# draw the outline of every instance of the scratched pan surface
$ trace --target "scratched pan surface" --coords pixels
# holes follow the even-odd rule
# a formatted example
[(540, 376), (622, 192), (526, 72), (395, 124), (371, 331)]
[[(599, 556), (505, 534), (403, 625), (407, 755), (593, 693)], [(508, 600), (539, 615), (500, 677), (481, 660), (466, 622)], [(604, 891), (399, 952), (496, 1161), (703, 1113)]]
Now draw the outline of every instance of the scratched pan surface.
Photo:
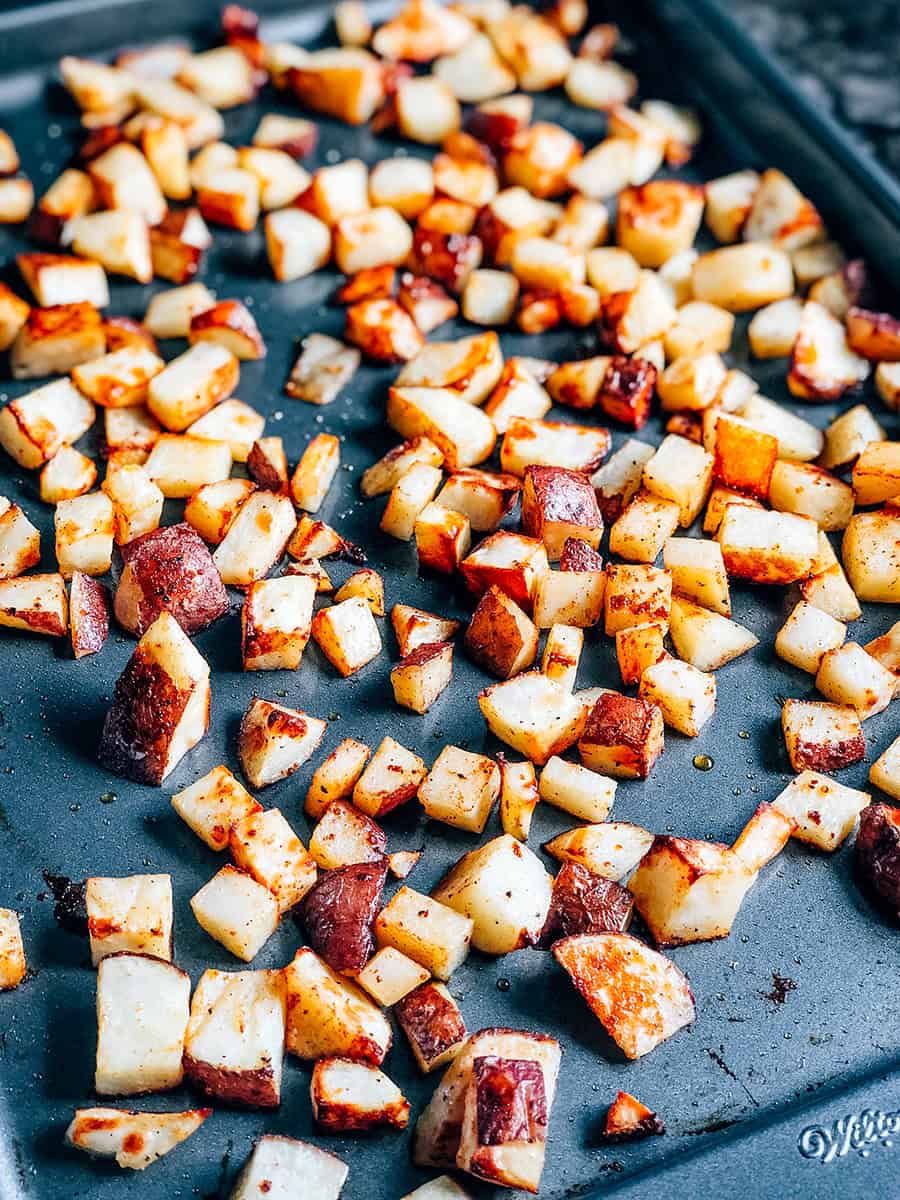
[[(541, 1194), (555, 1198), (609, 1193), (654, 1196), (719, 1184), (760, 1196), (896, 1196), (896, 1152), (881, 1140), (866, 1155), (842, 1142), (826, 1166), (827, 1141), (809, 1134), (799, 1152), (801, 1130), (871, 1107), (898, 1110), (897, 936), (856, 890), (849, 846), (830, 858), (790, 845), (747, 896), (730, 940), (672, 951), (697, 995), (697, 1022), (638, 1064), (625, 1062), (547, 955), (531, 951), (495, 961), (473, 953), (451, 982), (471, 1030), (496, 1023), (548, 1031), (566, 1047)], [(19, 991), (0, 996), (0, 1199), (5, 1200), (117, 1200), (139, 1187), (145, 1198), (224, 1197), (255, 1136), (265, 1131), (312, 1137), (308, 1068), (287, 1062), (281, 1109), (272, 1115), (218, 1111), (193, 1139), (138, 1180), (68, 1152), (60, 1142), (73, 1107), (91, 1103), (95, 984), (85, 942), (58, 927), (42, 871), (83, 879), (87, 874), (172, 873), (175, 887), (176, 958), (195, 980), (206, 966), (234, 969), (237, 963), (194, 923), (187, 900), (221, 864), (174, 815), (167, 797), (221, 761), (236, 769), (235, 738), (239, 717), (254, 692), (330, 719), (324, 752), (348, 734), (373, 744), (389, 732), (431, 761), (447, 742), (493, 753), (474, 699), (485, 678), (459, 655), (452, 686), (424, 719), (395, 710), (387, 676), (397, 650), (385, 625), (386, 653), (350, 680), (339, 680), (311, 645), (298, 672), (244, 675), (240, 670), (238, 595), (228, 615), (197, 639), (214, 672), (211, 732), (158, 790), (110, 777), (94, 760), (98, 734), (115, 680), (132, 650), (132, 641), (114, 632), (101, 655), (74, 663), (63, 646), (22, 636), (0, 635), (0, 903), (20, 910), (32, 971)], [(261, 235), (218, 232), (202, 277), (221, 297), (239, 296), (251, 305), (270, 349), (265, 362), (243, 365), (238, 394), (266, 414), (268, 432), (283, 435), (291, 461), (321, 428), (342, 435), (344, 465), (320, 515), (369, 550), (371, 563), (384, 573), (389, 604), (402, 600), (462, 617), (466, 605), (445, 580), (417, 577), (414, 550), (377, 533), (379, 505), (358, 500), (358, 473), (392, 441), (381, 420), (391, 370), (365, 366), (335, 405), (320, 411), (289, 400), (281, 391), (299, 337), (317, 329), (340, 335), (343, 314), (330, 303), (338, 277), (330, 272), (287, 286), (269, 280)], [(790, 604), (781, 591), (734, 589), (735, 615), (761, 638), (759, 648), (719, 672), (719, 708), (696, 741), (669, 734), (665, 756), (649, 782), (620, 785), (614, 815), (655, 829), (731, 841), (760, 800), (772, 799), (789, 778), (779, 730), (780, 697), (812, 695), (810, 679), (773, 658), (772, 639)], [(76, 119), (49, 63), (62, 52), (97, 53), (176, 31), (209, 40), (215, 4), (84, 4), (79, 0), (0, 24), (0, 111), (40, 192), (56, 176), (75, 146)], [(408, 1163), (408, 1135), (320, 1139), (350, 1164), (347, 1200), (394, 1200), (428, 1177)], [(474, 839), (421, 821), (411, 808), (388, 821), (391, 849), (428, 846), (411, 884), (427, 892)], [(609, 1149), (599, 1138), (605, 1108), (619, 1087), (633, 1092), (667, 1120), (667, 1137)], [(646, 95), (673, 95), (672, 59), (648, 22), (635, 29), (632, 12), (613, 12), (627, 30)], [(370, 161), (404, 150), (396, 143), (325, 121), (313, 166), (356, 153)], [(46, 570), (53, 567), (51, 513), (38, 502), (36, 482), (2, 458), (0, 487), (42, 527)], [(504, 351), (567, 359), (595, 352), (592, 334), (566, 331), (535, 339), (504, 333)], [(287, 13), (276, 0), (266, 33), (311, 45), (327, 26), (327, 11), (305, 6)], [(603, 136), (603, 117), (570, 107), (557, 94), (538, 99), (539, 115), (564, 122), (590, 145)], [(725, 122), (695, 166), (700, 176), (747, 163), (747, 149)], [(436, 1081), (419, 1077), (401, 1035), (386, 1064), (419, 1113)], [(310, 829), (301, 809), (310, 767), (267, 790), (264, 801), (282, 807), (304, 837)], [(578, 686), (618, 684), (611, 647), (588, 636)], [(302, 939), (288, 918), (253, 964), (272, 968), (288, 960)], [(153, 290), (116, 282), (111, 311), (140, 317)], [(236, 144), (250, 138), (261, 109), (255, 104), (227, 114), (227, 138)], [(531, 841), (535, 848), (572, 823), (558, 812), (538, 809)], [(885, 630), (897, 614), (871, 606), (852, 634), (862, 642)], [(897, 731), (896, 712), (866, 723), (871, 758)], [(781, 361), (756, 372), (766, 394), (787, 401)], [(142, 1109), (176, 1109), (196, 1099), (186, 1091), (134, 1102)], [(24, 247), (16, 232), (1, 232), (0, 260)], [(864, 787), (867, 767), (859, 764), (840, 778)], [(265, 95), (265, 108), (290, 111), (290, 103)], [(707, 773), (691, 765), (698, 753), (715, 761)], [(31, 384), (3, 384), (3, 397), (25, 392)], [(823, 426), (835, 409), (810, 410)], [(461, 336), (461, 324), (436, 336)], [(352, 568), (334, 567), (339, 582)]]

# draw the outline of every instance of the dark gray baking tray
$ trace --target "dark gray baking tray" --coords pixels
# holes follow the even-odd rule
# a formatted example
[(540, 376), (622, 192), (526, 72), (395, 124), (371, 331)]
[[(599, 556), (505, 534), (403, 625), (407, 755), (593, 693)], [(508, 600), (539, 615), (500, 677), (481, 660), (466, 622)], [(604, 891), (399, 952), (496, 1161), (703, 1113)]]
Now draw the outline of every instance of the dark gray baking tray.
[[(497, 1023), (544, 1030), (561, 1037), (565, 1052), (542, 1195), (681, 1196), (717, 1187), (758, 1197), (897, 1197), (899, 1148), (884, 1125), (851, 1123), (862, 1110), (900, 1110), (897, 939), (853, 884), (850, 847), (829, 858), (791, 844), (750, 892), (728, 941), (686, 947), (671, 954), (690, 977), (697, 999), (697, 1022), (637, 1064), (625, 1062), (546, 954), (525, 952), (498, 961), (474, 954), (451, 982), (471, 1029)], [(386, 676), (396, 647), (386, 626), (387, 654), (348, 681), (338, 680), (311, 645), (299, 673), (241, 674), (237, 595), (229, 615), (197, 640), (214, 669), (211, 733), (159, 790), (111, 778), (95, 761), (96, 738), (115, 681), (132, 649), (130, 639), (114, 633), (101, 655), (77, 662), (52, 642), (7, 634), (0, 639), (0, 901), (21, 911), (32, 973), (19, 991), (0, 996), (0, 1200), (116, 1200), (139, 1190), (145, 1200), (224, 1197), (256, 1134), (267, 1130), (312, 1137), (307, 1069), (288, 1063), (281, 1110), (273, 1115), (220, 1111), (174, 1155), (137, 1178), (75, 1155), (60, 1143), (73, 1106), (90, 1103), (94, 1044), (94, 977), (84, 943), (58, 927), (42, 871), (70, 876), (170, 871), (176, 886), (176, 960), (196, 978), (206, 965), (235, 970), (237, 963), (195, 925), (187, 901), (220, 864), (174, 816), (167, 797), (222, 760), (234, 768), (236, 723), (254, 691), (331, 719), (323, 751), (348, 734), (373, 744), (389, 731), (431, 761), (447, 741), (493, 752), (473, 697), (485, 678), (459, 655), (453, 685), (424, 719), (394, 709)], [(690, 175), (773, 161), (793, 172), (841, 230), (890, 272), (895, 261), (900, 210), (894, 186), (866, 168), (708, 0), (605, 6), (598, 16), (623, 23), (646, 95), (701, 94), (716, 127)], [(238, 394), (261, 409), (295, 460), (309, 435), (325, 427), (344, 436), (344, 468), (322, 511), (384, 571), (389, 604), (402, 600), (462, 616), (466, 606), (445, 580), (417, 577), (414, 550), (377, 533), (378, 505), (358, 500), (358, 472), (393, 440), (382, 424), (385, 391), (394, 371), (365, 366), (340, 400), (322, 412), (287, 399), (281, 391), (298, 337), (316, 329), (340, 334), (342, 312), (331, 304), (336, 274), (280, 286), (269, 280), (261, 236), (218, 232), (202, 278), (222, 296), (250, 302), (270, 348), (265, 362), (244, 365)], [(758, 649), (719, 672), (719, 710), (696, 741), (669, 734), (666, 756), (649, 782), (620, 785), (613, 816), (657, 829), (731, 841), (759, 801), (774, 798), (789, 776), (778, 727), (781, 697), (812, 694), (810, 679), (772, 657), (772, 638), (790, 603), (780, 591), (735, 589), (735, 614), (762, 638)], [(127, 43), (178, 33), (209, 40), (216, 20), (214, 2), (67, 0), (0, 16), (0, 122), (11, 131), (40, 192), (72, 153), (77, 121), (51, 64), (63, 52), (103, 55)], [(409, 1164), (406, 1135), (322, 1139), (351, 1165), (346, 1200), (394, 1200), (429, 1177)], [(405, 811), (388, 821), (392, 848), (429, 847), (410, 884), (426, 891), (474, 840)], [(633, 1092), (666, 1118), (667, 1137), (610, 1148), (599, 1137), (606, 1106), (620, 1087)], [(311, 45), (327, 25), (325, 8), (266, 0), (267, 32)], [(325, 120), (314, 165), (354, 153), (374, 161), (401, 146)], [(1, 459), (0, 490), (21, 503), (43, 530), (47, 569), (52, 569), (52, 519), (37, 497), (37, 483)], [(536, 340), (505, 333), (504, 351), (570, 358), (593, 352), (593, 334), (559, 331)], [(538, 98), (538, 114), (563, 121), (590, 144), (603, 136), (603, 117), (571, 106), (557, 93)], [(419, 1077), (401, 1036), (386, 1063), (419, 1112), (436, 1081)], [(618, 683), (611, 647), (589, 636), (578, 686)], [(302, 803), (310, 768), (264, 793), (307, 835)], [(287, 919), (253, 965), (273, 967), (288, 960), (301, 939)], [(153, 290), (116, 282), (111, 310), (140, 317)], [(897, 731), (897, 713), (888, 711), (865, 725), (871, 758)], [(766, 394), (787, 402), (784, 362), (752, 367)], [(248, 139), (260, 114), (256, 104), (227, 114), (229, 141)], [(865, 641), (891, 625), (897, 612), (870, 606), (853, 635)], [(531, 842), (535, 847), (571, 823), (559, 812), (538, 809)], [(193, 1099), (185, 1092), (135, 1102), (138, 1107), (175, 1109)], [(17, 231), (2, 231), (0, 263), (23, 245)], [(848, 784), (864, 787), (867, 767), (861, 764), (840, 774)], [(836, 411), (828, 405), (803, 410), (824, 425)], [(698, 752), (715, 759), (706, 774), (691, 765)], [(4, 399), (32, 385), (0, 384)], [(290, 111), (290, 102), (266, 96), (265, 105)], [(433, 336), (458, 336), (461, 323)]]

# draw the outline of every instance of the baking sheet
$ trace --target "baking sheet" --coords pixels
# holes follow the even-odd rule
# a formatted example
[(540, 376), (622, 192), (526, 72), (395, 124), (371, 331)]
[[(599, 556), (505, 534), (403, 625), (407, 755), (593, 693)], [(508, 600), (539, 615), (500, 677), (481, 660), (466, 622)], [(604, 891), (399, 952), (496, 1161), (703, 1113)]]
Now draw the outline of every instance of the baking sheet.
[[(382, 624), (387, 652), (350, 680), (339, 680), (312, 644), (298, 673), (241, 673), (238, 599), (235, 592), (229, 615), (196, 639), (214, 671), (211, 732), (158, 790), (115, 779), (97, 765), (94, 748), (113, 687), (132, 649), (133, 640), (114, 630), (101, 655), (75, 663), (61, 644), (7, 633), (0, 635), (0, 903), (20, 910), (32, 973), (20, 990), (0, 996), (0, 1196), (3, 1200), (114, 1199), (139, 1186), (144, 1198), (224, 1197), (255, 1136), (266, 1131), (316, 1139), (350, 1163), (346, 1200), (394, 1200), (430, 1176), (408, 1163), (408, 1135), (321, 1138), (312, 1131), (306, 1066), (287, 1061), (281, 1109), (275, 1114), (217, 1112), (191, 1140), (140, 1178), (64, 1149), (61, 1138), (74, 1106), (92, 1103), (95, 983), (86, 943), (59, 928), (43, 871), (80, 879), (89, 874), (172, 873), (175, 891), (176, 960), (196, 980), (205, 966), (236, 970), (238, 963), (195, 925), (187, 901), (221, 865), (172, 812), (167, 797), (222, 761), (236, 770), (236, 724), (254, 692), (329, 719), (329, 732), (312, 764), (263, 793), (264, 804), (281, 806), (304, 840), (310, 831), (301, 805), (313, 764), (348, 734), (374, 745), (388, 732), (431, 762), (447, 742), (490, 753), (501, 747), (486, 734), (474, 697), (487, 678), (458, 653), (451, 687), (424, 719), (395, 709), (387, 676), (397, 653), (388, 622)], [(470, 1030), (497, 1023), (547, 1031), (566, 1047), (541, 1194), (555, 1199), (620, 1191), (644, 1197), (671, 1193), (673, 1186), (745, 1185), (753, 1195), (895, 1196), (896, 1149), (877, 1142), (825, 1161), (800, 1152), (802, 1131), (870, 1105), (900, 1109), (900, 1090), (890, 1072), (898, 1059), (897, 938), (856, 889), (849, 846), (829, 858), (790, 844), (747, 896), (730, 939), (671, 951), (697, 995), (697, 1022), (637, 1064), (626, 1062), (546, 954), (528, 951), (496, 961), (474, 953), (451, 981)], [(388, 605), (402, 601), (464, 618), (466, 602), (446, 580), (417, 576), (415, 550), (377, 532), (381, 503), (359, 500), (358, 473), (395, 440), (383, 425), (384, 400), (396, 369), (364, 366), (337, 403), (321, 411), (290, 400), (281, 391), (299, 339), (313, 330), (341, 334), (343, 313), (330, 302), (339, 278), (332, 270), (286, 286), (269, 279), (261, 230), (247, 236), (218, 229), (201, 278), (222, 297), (239, 297), (251, 306), (270, 349), (266, 361), (243, 364), (238, 395), (267, 414), (267, 433), (281, 434), (293, 462), (311, 435), (324, 429), (343, 436), (343, 467), (320, 515), (366, 549), (385, 578)], [(733, 588), (735, 617), (761, 637), (757, 649), (718, 672), (719, 708), (697, 740), (667, 732), (667, 752), (648, 782), (620, 784), (612, 816), (657, 830), (731, 841), (760, 800), (772, 799), (790, 778), (778, 725), (782, 697), (812, 695), (811, 679), (772, 656), (772, 639), (792, 603), (782, 590)], [(49, 62), (68, 50), (100, 54), (163, 32), (214, 36), (216, 5), (66, 2), (0, 25), (0, 109), (39, 193), (55, 178), (76, 145), (77, 118)], [(391, 849), (428, 846), (409, 884), (427, 892), (475, 838), (422, 820), (412, 806), (386, 821)], [(623, 22), (645, 95), (670, 96), (678, 69), (699, 77), (691, 61), (675, 61), (642, 12), (613, 4), (598, 15)], [(600, 1138), (606, 1107), (619, 1087), (632, 1092), (665, 1117), (667, 1137), (609, 1148)], [(323, 119), (313, 166), (356, 154), (370, 161), (416, 149)], [(43, 532), (45, 570), (53, 567), (52, 512), (38, 501), (36, 478), (0, 460), (0, 492), (21, 504)], [(595, 352), (592, 332), (561, 330), (536, 338), (504, 333), (503, 351), (568, 360)], [(310, 44), (327, 23), (327, 8), (271, 4), (266, 33)], [(722, 126), (686, 175), (703, 177), (747, 162), (746, 134)], [(589, 145), (603, 137), (604, 119), (552, 95), (537, 98), (536, 116), (563, 122)], [(419, 1076), (401, 1034), (385, 1065), (419, 1113), (437, 1080)], [(589, 633), (577, 686), (618, 685), (612, 645)], [(252, 965), (273, 968), (289, 960), (302, 939), (288, 918)], [(110, 312), (140, 317), (157, 288), (115, 281)], [(228, 141), (248, 141), (264, 106), (255, 103), (226, 114)], [(534, 848), (573, 823), (563, 814), (540, 807), (529, 842)], [(889, 711), (865, 723), (871, 759), (897, 731), (897, 714)], [(752, 367), (766, 395), (787, 402), (784, 362)], [(869, 606), (851, 636), (867, 641), (897, 619), (891, 609)], [(194, 1099), (187, 1090), (125, 1103), (141, 1109), (179, 1109)], [(17, 231), (0, 231), (0, 262), (25, 246)], [(867, 765), (841, 772), (841, 782), (864, 787)], [(798, 406), (823, 426), (837, 409)], [(265, 110), (295, 111), (288, 99), (265, 95)], [(22, 394), (34, 384), (3, 382), (0, 398)], [(430, 336), (431, 341), (473, 331), (461, 322)], [(714, 769), (701, 773), (691, 764), (698, 753), (713, 757)], [(338, 584), (353, 567), (334, 565)], [(495, 815), (483, 840), (500, 832)], [(897, 416), (884, 422), (896, 438)], [(659, 440), (656, 418), (646, 433)]]

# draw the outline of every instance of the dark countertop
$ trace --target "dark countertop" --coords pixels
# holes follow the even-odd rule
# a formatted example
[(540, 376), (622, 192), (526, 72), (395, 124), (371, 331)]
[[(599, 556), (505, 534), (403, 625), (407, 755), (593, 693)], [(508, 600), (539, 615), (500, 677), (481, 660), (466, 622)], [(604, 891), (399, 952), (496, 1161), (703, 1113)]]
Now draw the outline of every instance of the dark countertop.
[(809, 97), (848, 128), (890, 169), (900, 175), (900, 4), (893, 0), (728, 0), (727, 8), (764, 48), (778, 57)]

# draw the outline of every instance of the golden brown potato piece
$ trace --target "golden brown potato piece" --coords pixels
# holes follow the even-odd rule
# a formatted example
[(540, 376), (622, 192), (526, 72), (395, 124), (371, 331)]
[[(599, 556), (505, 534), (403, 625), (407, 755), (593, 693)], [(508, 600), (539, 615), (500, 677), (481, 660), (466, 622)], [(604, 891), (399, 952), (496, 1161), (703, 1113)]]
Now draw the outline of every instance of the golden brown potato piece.
[(466, 650), (477, 663), (498, 678), (507, 679), (531, 666), (536, 657), (538, 645), (538, 630), (526, 613), (499, 587), (491, 586), (479, 601), (465, 635)]

